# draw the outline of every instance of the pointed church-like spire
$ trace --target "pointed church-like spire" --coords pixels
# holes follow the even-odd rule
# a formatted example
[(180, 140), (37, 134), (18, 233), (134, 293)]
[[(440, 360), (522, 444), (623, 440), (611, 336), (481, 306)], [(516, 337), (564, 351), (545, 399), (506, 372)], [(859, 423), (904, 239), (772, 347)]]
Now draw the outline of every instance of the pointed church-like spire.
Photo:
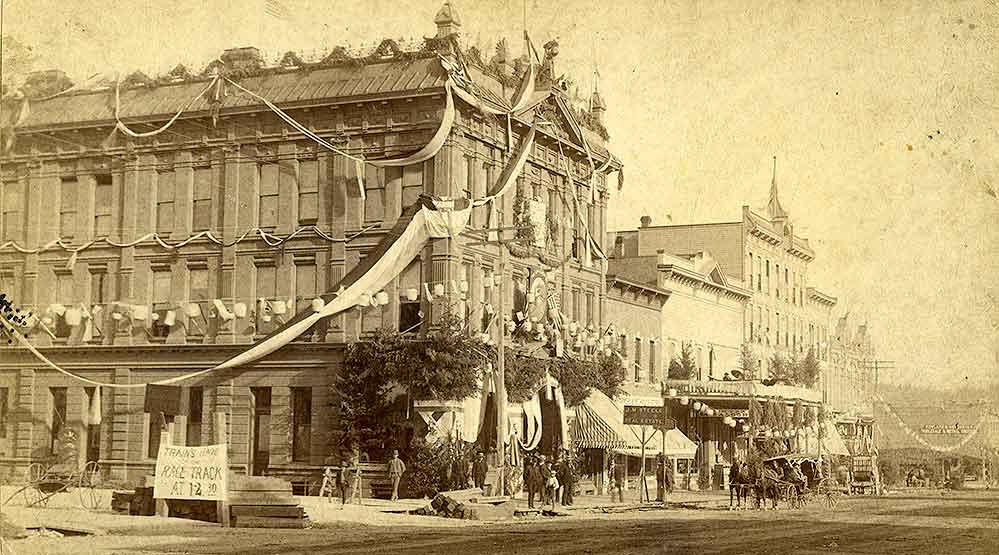
[(772, 221), (779, 220), (788, 220), (788, 215), (781, 205), (779, 199), (776, 178), (776, 163), (777, 159), (775, 155), (774, 157), (773, 176), (770, 191), (768, 210), (769, 216)]

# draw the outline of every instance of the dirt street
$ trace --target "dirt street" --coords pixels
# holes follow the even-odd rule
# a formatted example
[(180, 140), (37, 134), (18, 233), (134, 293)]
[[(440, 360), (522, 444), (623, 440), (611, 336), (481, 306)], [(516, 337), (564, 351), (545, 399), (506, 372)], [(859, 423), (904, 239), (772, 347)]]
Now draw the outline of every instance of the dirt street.
[(330, 523), (305, 531), (277, 530), (226, 530), (202, 526), (133, 529), (120, 535), (50, 539), (35, 538), (13, 542), (15, 553), (72, 553), (160, 554), (173, 553), (263, 555), (267, 554), (362, 553), (405, 554), (514, 553), (527, 555), (592, 553), (597, 554), (654, 553), (741, 554), (857, 554), (996, 553), (999, 548), (999, 494), (979, 491), (942, 496), (938, 491), (917, 495), (846, 499), (831, 511), (814, 505), (802, 510), (732, 511), (712, 509), (678, 509), (607, 514), (588, 511), (554, 519), (442, 528), (371, 526), (354, 522)]

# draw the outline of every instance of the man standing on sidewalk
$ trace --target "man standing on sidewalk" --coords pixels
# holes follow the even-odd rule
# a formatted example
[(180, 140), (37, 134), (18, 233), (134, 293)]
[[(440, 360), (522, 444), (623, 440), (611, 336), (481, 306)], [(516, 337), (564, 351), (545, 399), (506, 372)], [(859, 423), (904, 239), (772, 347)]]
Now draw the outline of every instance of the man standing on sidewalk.
[(475, 487), (484, 490), (484, 486), (488, 471), (488, 464), (482, 451), (479, 451), (473, 465), (472, 472)]
[(406, 470), (406, 466), (405, 465), (398, 456), (399, 455), (398, 450), (393, 450), (393, 454), (387, 465), (387, 470), (392, 483), (392, 501), (397, 501), (399, 484), (402, 476)]
[(619, 502), (623, 503), (624, 501), (623, 489), (624, 481), (624, 470), (623, 466), (618, 466), (612, 457), (608, 470), (608, 476), (611, 481), (611, 503), (617, 502), (614, 500), (619, 498)]

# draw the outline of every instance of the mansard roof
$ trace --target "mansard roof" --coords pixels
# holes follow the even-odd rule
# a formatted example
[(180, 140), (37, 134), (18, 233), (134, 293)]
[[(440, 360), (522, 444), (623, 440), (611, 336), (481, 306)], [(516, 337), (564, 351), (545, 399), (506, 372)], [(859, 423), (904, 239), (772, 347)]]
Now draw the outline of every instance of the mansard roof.
[[(405, 94), (423, 94), (442, 91), (448, 76), (435, 56), (412, 60), (316, 68), (280, 68), (237, 80), (240, 84), (283, 107), (306, 106), (332, 98), (360, 98)], [(31, 128), (108, 123), (114, 120), (114, 86), (102, 90), (68, 93), (45, 100), (30, 102), (30, 115), (19, 128)], [(155, 119), (172, 117), (209, 84), (211, 78), (205, 77), (170, 84), (121, 88), (120, 97), (122, 119), (137, 118)], [(229, 94), (223, 98), (222, 111), (260, 105), (259, 101), (230, 89)], [(188, 108), (188, 113), (208, 112), (209, 100), (206, 94)]]

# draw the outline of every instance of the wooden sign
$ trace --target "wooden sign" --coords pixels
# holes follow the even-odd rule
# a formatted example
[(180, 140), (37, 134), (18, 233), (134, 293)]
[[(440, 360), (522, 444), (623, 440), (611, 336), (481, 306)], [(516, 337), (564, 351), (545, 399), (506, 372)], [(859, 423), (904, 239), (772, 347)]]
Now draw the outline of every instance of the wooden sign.
[(225, 500), (228, 490), (228, 461), (226, 444), (195, 447), (165, 445), (161, 444), (156, 463), (154, 486), (154, 498), (161, 499), (212, 500)]
[(665, 417), (665, 407), (661, 406), (643, 406), (625, 405), (623, 415), (625, 425), (638, 425), (656, 427), (654, 428), (674, 429), (676, 426), (675, 420)]

